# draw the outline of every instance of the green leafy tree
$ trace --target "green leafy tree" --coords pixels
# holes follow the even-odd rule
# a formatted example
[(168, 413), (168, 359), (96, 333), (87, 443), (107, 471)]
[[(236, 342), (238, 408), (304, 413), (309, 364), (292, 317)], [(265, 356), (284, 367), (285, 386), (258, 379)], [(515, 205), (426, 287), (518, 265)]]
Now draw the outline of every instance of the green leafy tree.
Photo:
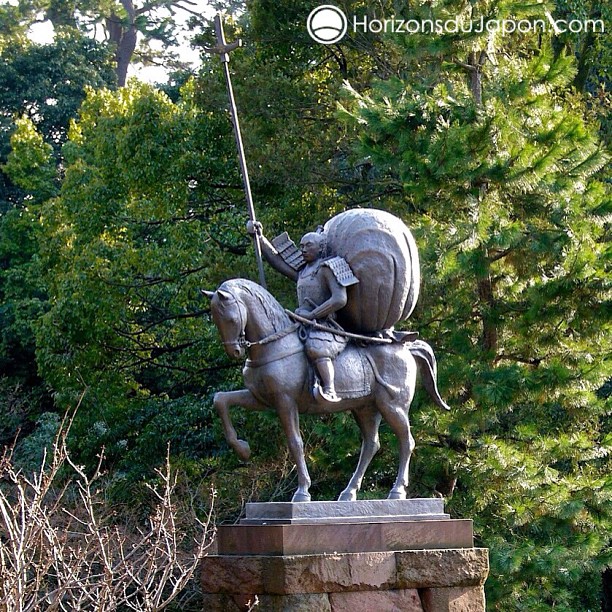
[[(10, 135), (15, 131), (15, 119), (27, 116), (34, 124), (47, 142), (53, 146), (58, 164), (60, 149), (66, 138), (69, 122), (74, 117), (85, 95), (85, 86), (101, 87), (114, 85), (114, 77), (110, 50), (105, 46), (90, 40), (73, 31), (57, 35), (53, 43), (45, 45), (34, 44), (19, 37), (9, 37), (0, 47), (0, 60), (4, 68), (0, 72), (0, 164), (5, 164), (10, 150)], [(0, 211), (5, 211), (21, 202), (26, 192), (10, 179), (7, 172), (0, 167)]]
[[(40, 413), (51, 408), (51, 398), (38, 373), (35, 357), (34, 323), (45, 309), (46, 293), (38, 256), (38, 241), (41, 229), (40, 211), (42, 203), (55, 195), (59, 187), (63, 162), (61, 147), (66, 139), (69, 122), (76, 115), (88, 85), (96, 87), (114, 84), (114, 72), (109, 49), (72, 31), (57, 36), (51, 45), (37, 45), (16, 34), (12, 36), (1, 35), (0, 54), (2, 65), (0, 72), (0, 304), (0, 370), (2, 374), (0, 403), (7, 405), (5, 435), (11, 439), (19, 429), (24, 436), (31, 431)], [(16, 402), (14, 397), (16, 388), (23, 394), (23, 401)], [(17, 405), (21, 408), (13, 413), (10, 405)]]
[(45, 309), (46, 294), (36, 253), (38, 249), (37, 236), (41, 200), (53, 194), (56, 189), (56, 170), (51, 145), (45, 143), (31, 121), (25, 118), (17, 122), (17, 130), (11, 138), (13, 149), (4, 168), (7, 175), (11, 174), (16, 187), (31, 195), (25, 202), (14, 206), (0, 217), (0, 373), (0, 405), (5, 409), (0, 412), (0, 443), (9, 443), (20, 429), (25, 436), (31, 431), (40, 412), (51, 407), (51, 402), (36, 369), (33, 324)]
[(44, 237), (40, 248), (51, 305), (38, 326), (37, 359), (45, 380), (55, 388), (59, 405), (71, 405), (86, 388), (77, 425), (80, 450), (84, 459), (92, 462), (101, 443), (106, 445), (109, 464), (141, 477), (162, 458), (167, 440), (177, 442), (172, 451), (191, 457), (210, 455), (211, 431), (206, 426), (211, 403), (200, 397), (224, 382), (228, 371), (237, 373), (238, 367), (224, 359), (199, 288), (216, 286), (227, 273), (226, 254), (233, 251), (235, 272), (247, 274), (249, 266), (240, 261), (248, 242), (233, 209), (239, 182), (226, 156), (234, 154), (227, 126), (219, 130), (218, 118), (199, 111), (193, 104), (193, 83), (185, 86), (182, 100), (176, 104), (149, 86), (138, 84), (116, 91), (90, 91), (63, 151), (67, 165), (60, 195), (43, 205)]
[[(424, 287), (416, 324), (440, 354), (440, 377), (454, 410), (446, 417), (416, 409), (415, 426), (421, 445), (416, 487), (434, 487), (448, 495), (451, 511), (474, 519), (479, 541), (491, 548), (491, 575), (486, 588), (491, 609), (592, 609), (599, 605), (598, 572), (607, 564), (611, 513), (610, 438), (605, 401), (595, 393), (610, 375), (609, 275), (606, 216), (610, 204), (604, 185), (594, 177), (608, 159), (597, 139), (596, 126), (587, 126), (585, 104), (569, 90), (575, 71), (572, 58), (553, 54), (549, 41), (528, 37), (510, 40), (451, 34), (438, 37), (417, 36), (400, 39), (407, 62), (403, 77), (380, 81), (367, 96), (353, 91), (346, 116), (362, 127), (359, 156), (368, 155), (384, 181), (393, 185), (399, 195), (385, 201), (415, 229), (423, 257)], [(513, 3), (481, 4), (476, 9), (488, 18), (522, 14)], [(458, 13), (468, 8), (455, 2), (438, 10)], [(530, 6), (523, 18), (541, 17), (538, 7)], [(432, 16), (432, 7), (419, 4), (420, 15)]]

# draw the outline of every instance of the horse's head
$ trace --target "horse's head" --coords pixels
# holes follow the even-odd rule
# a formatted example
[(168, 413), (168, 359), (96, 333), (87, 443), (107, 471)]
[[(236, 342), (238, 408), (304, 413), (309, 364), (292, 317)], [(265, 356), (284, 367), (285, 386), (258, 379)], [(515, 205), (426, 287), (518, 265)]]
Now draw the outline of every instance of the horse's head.
[(234, 359), (240, 359), (244, 357), (246, 349), (245, 330), (247, 319), (246, 307), (230, 292), (222, 289), (220, 289), (214, 292), (204, 292), (207, 296), (212, 298), (211, 305), (211, 311), (213, 320), (219, 331), (227, 354)]

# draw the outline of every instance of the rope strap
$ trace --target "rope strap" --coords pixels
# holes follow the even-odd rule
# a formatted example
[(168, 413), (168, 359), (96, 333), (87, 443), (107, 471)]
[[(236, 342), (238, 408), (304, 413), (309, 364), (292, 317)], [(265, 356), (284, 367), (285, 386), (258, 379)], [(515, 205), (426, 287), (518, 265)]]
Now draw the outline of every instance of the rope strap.
[(385, 344), (389, 344), (393, 342), (393, 340), (389, 338), (378, 338), (356, 334), (333, 328), (326, 326), (300, 316), (289, 310), (285, 309), (285, 312), (292, 318), (302, 324), (311, 326), (316, 329), (349, 338), (372, 343)]

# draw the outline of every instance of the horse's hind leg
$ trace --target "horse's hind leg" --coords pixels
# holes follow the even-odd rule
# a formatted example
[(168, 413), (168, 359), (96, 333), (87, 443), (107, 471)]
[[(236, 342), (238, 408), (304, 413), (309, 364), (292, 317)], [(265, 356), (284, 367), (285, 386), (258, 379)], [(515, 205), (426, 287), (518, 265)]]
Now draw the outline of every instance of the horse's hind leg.
[(409, 475), (409, 465), (411, 456), (415, 446), (415, 442), (411, 432), (408, 416), (407, 406), (411, 403), (407, 402), (406, 407), (393, 404), (388, 404), (379, 406), (380, 411), (394, 433), (398, 439), (399, 445), (399, 465), (397, 478), (388, 496), (389, 499), (406, 499), (407, 490)]
[(360, 429), (362, 440), (360, 455), (358, 465), (347, 486), (339, 496), (338, 501), (355, 501), (357, 498), (357, 493), (360, 489), (364, 475), (372, 459), (380, 448), (378, 432), (381, 420), (381, 416), (378, 410), (372, 407), (362, 409), (353, 411), (353, 415)]
[(229, 407), (234, 405), (253, 410), (267, 410), (268, 408), (257, 400), (248, 389), (226, 392), (216, 392), (213, 402), (221, 420), (225, 436), (228, 443), (241, 459), (245, 461), (249, 459), (251, 452), (248, 442), (237, 438), (237, 434), (231, 420), (229, 413)]

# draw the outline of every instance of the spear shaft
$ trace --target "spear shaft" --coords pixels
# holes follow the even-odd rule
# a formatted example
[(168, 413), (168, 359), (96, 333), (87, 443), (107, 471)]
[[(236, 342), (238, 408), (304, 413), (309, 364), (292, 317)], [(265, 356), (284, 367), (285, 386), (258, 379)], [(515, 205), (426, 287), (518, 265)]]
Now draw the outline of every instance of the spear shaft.
[[(256, 222), (256, 218), (244, 148), (241, 133), (229, 67), (229, 52), (241, 46), (241, 39), (230, 44), (226, 43), (221, 15), (217, 14), (214, 19), (217, 46), (206, 50), (219, 55), (224, 68), (230, 111), (237, 148), (246, 201), (249, 218), (254, 225)], [(260, 238), (256, 231), (253, 236), (260, 285), (266, 288)]]

